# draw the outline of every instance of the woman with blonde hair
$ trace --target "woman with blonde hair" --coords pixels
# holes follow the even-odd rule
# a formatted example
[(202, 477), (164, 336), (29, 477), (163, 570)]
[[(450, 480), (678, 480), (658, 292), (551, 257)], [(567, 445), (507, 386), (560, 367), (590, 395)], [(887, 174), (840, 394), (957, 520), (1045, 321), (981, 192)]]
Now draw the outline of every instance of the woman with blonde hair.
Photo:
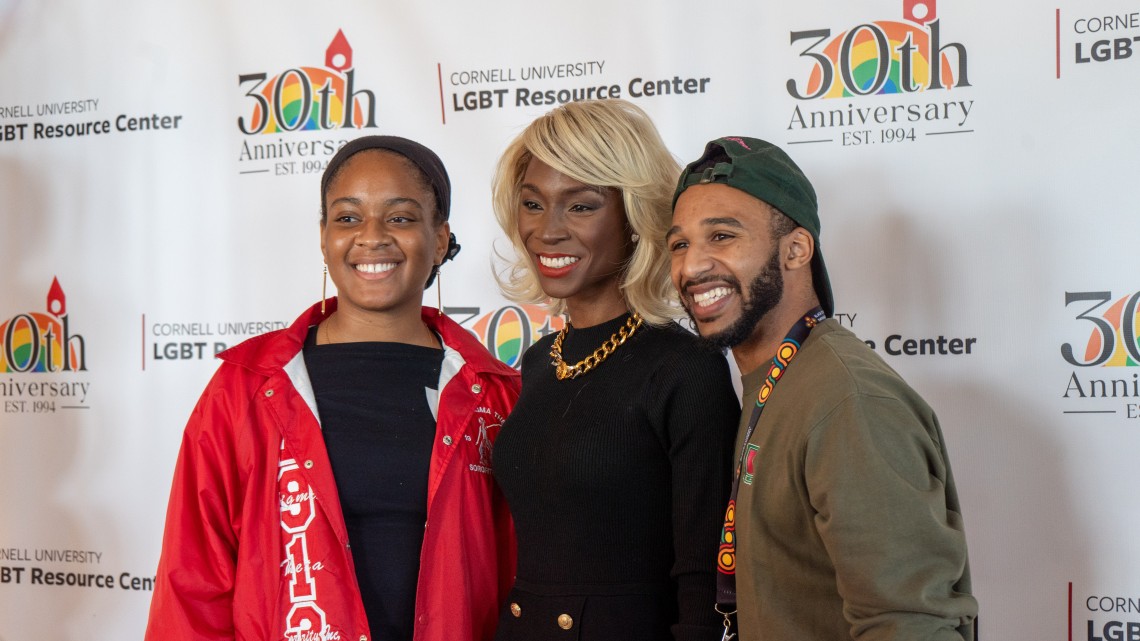
[(715, 563), (729, 481), (731, 451), (739, 410), (724, 357), (675, 324), (664, 237), (670, 224), (672, 194), (679, 168), (644, 111), (626, 101), (610, 100), (566, 104), (533, 121), (508, 147), (499, 162), (493, 186), (495, 215), (519, 256), (499, 278), (504, 293), (520, 303), (549, 302), (552, 311), (569, 316), (566, 328), (537, 342), (523, 357), (521, 394), (495, 445), (494, 470), (514, 517), (518, 539), (518, 568), (515, 586), (500, 619), (496, 639), (537, 641), (566, 638), (651, 640), (719, 638), (722, 619), (715, 612)]

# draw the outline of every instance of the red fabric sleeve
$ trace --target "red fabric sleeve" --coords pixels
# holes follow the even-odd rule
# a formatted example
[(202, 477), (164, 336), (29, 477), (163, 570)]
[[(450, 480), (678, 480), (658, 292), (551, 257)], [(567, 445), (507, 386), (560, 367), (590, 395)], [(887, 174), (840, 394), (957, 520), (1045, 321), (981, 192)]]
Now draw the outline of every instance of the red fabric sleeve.
[(186, 426), (174, 474), (156, 583), (145, 637), (146, 641), (202, 641), (234, 639), (233, 598), (237, 554), (240, 492), (234, 443), (233, 409), (219, 389), (223, 374), (220, 370), (201, 398)]

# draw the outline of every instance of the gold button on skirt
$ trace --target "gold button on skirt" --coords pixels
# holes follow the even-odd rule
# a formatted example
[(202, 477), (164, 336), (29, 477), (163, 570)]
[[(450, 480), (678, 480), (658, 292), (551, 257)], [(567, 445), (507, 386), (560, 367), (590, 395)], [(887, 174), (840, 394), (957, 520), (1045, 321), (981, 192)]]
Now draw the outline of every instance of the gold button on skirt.
[(564, 613), (558, 616), (557, 620), (558, 626), (564, 630), (568, 630), (572, 628), (573, 624), (573, 618), (569, 615)]

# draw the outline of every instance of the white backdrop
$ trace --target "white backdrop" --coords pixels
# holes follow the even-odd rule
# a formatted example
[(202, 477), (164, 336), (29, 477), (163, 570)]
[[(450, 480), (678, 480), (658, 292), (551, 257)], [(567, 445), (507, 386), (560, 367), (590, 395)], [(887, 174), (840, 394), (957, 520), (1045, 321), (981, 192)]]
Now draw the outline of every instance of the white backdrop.
[[(454, 180), (452, 225), (465, 249), (442, 273), (444, 304), (509, 363), (548, 319), (538, 309), (510, 309), (491, 279), (492, 244), (507, 249), (491, 218), (489, 183), (494, 162), (512, 135), (559, 100), (598, 91), (632, 100), (649, 112), (680, 161), (695, 159), (708, 139), (749, 134), (783, 145), (805, 170), (820, 192), (822, 234), (841, 321), (870, 341), (940, 413), (963, 501), (984, 639), (1113, 639), (1140, 628), (1140, 556), (1136, 545), (1140, 394), (1138, 198), (1140, 7), (1134, 0), (1062, 0), (1045, 8), (1027, 0), (822, 0), (796, 4), (734, 0), (710, 4), (581, 0), (573, 4), (424, 2), (251, 3), (119, 0), (0, 1), (0, 403), (0, 641), (141, 638), (159, 549), (167, 491), (183, 423), (214, 368), (213, 351), (289, 321), (319, 297), (318, 174), (339, 143), (367, 132), (407, 135), (439, 151)], [(938, 60), (938, 86), (932, 86), (930, 58)], [(307, 84), (312, 107), (301, 120)]]

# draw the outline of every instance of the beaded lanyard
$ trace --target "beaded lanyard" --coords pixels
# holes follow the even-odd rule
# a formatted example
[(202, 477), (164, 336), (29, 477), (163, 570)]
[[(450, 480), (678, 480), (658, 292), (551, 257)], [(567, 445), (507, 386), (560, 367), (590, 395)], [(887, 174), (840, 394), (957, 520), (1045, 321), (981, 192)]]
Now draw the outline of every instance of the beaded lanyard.
[[(721, 641), (730, 641), (736, 637), (731, 617), (737, 610), (735, 572), (736, 556), (735, 512), (742, 472), (744, 471), (746, 455), (756, 450), (749, 444), (761, 414), (775, 386), (815, 325), (827, 318), (819, 306), (805, 314), (791, 329), (780, 345), (769, 367), (766, 379), (759, 391), (744, 435), (743, 444), (735, 471), (732, 488), (723, 526), (718, 556), (717, 597), (716, 611), (724, 617), (724, 633)], [(745, 474), (747, 483), (751, 483), (751, 474)]]

